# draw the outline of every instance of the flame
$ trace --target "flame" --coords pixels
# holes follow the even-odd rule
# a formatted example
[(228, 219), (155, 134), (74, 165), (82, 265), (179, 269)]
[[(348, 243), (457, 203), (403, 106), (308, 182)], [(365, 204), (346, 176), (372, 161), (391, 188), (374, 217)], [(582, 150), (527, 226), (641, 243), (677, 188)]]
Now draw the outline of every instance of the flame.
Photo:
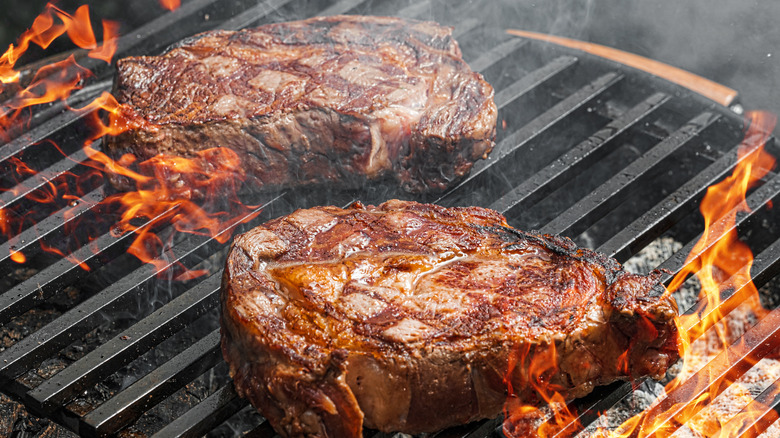
[[(695, 274), (701, 284), (700, 305), (696, 312), (680, 316), (676, 321), (681, 338), (680, 355), (683, 359), (683, 370), (665, 389), (668, 394), (683, 383), (685, 378), (694, 374), (702, 364), (701, 352), (692, 347), (697, 338), (709, 342), (715, 339), (719, 349), (726, 349), (740, 333), (731, 333), (727, 324), (722, 321), (732, 309), (721, 305), (722, 292), (731, 289), (740, 291), (741, 302), (759, 319), (768, 313), (760, 304), (758, 292), (750, 277), (753, 255), (749, 247), (739, 239), (735, 225), (737, 214), (749, 211), (745, 194), (775, 167), (775, 159), (763, 149), (776, 123), (776, 116), (766, 112), (751, 112), (746, 115), (746, 134), (738, 149), (739, 160), (731, 175), (708, 189), (699, 207), (704, 219), (704, 232), (686, 260), (685, 266), (670, 282), (666, 293), (675, 292), (691, 274)], [(537, 405), (521, 402), (509, 378), (504, 378), (510, 393), (505, 407), (504, 434), (509, 437), (534, 436), (543, 437), (572, 435), (581, 429), (576, 415), (567, 408), (559, 389), (544, 380), (555, 371), (555, 351), (538, 351), (531, 355), (527, 347), (508, 362), (508, 377), (519, 366), (527, 365), (530, 389), (537, 392), (553, 413), (550, 419)], [(684, 408), (675, 420), (685, 425), (701, 436), (738, 436), (745, 424), (750, 424), (766, 410), (747, 393), (723, 394), (733, 406), (744, 409), (727, 421), (713, 414), (704, 417), (702, 407), (713, 405), (723, 385), (715, 385), (694, 400), (688, 402)], [(623, 437), (670, 436), (677, 430), (677, 426), (671, 426), (666, 414), (651, 418), (646, 411), (628, 420), (614, 431), (599, 429), (596, 436)], [(618, 358), (618, 368), (628, 367), (628, 350)], [(709, 388), (709, 379), (702, 379), (701, 385)], [(765, 416), (764, 425), (772, 419)], [(768, 417), (777, 418), (776, 414), (770, 413)]]
[(172, 11), (180, 7), (180, 3), (181, 4), (180, 0), (159, 0), (162, 7), (170, 11)]
[[(105, 223), (103, 227), (77, 219), (66, 223), (66, 234), (83, 236), (87, 244), (109, 228), (115, 234), (135, 233), (127, 251), (162, 271), (174, 255), (170, 254), (174, 235), (181, 232), (211, 237), (224, 244), (231, 236), (232, 226), (249, 221), (260, 213), (256, 206), (244, 205), (238, 198), (238, 191), (246, 178), (239, 156), (230, 149), (216, 148), (196, 152), (189, 158), (159, 155), (140, 163), (133, 154), (113, 159), (94, 146), (105, 136), (116, 136), (127, 130), (144, 128), (143, 121), (130, 122), (122, 107), (111, 94), (105, 92), (93, 101), (79, 108), (65, 107), (82, 115), (91, 130), (84, 138), (83, 150), (89, 160), (80, 164), (93, 169), (77, 176), (70, 173), (51, 178), (40, 174), (15, 156), (10, 161), (14, 166), (14, 189), (26, 190), (28, 180), (36, 181), (39, 188), (24, 195), (25, 199), (44, 205), (53, 210), (81, 200), (82, 195), (106, 183), (107, 179), (122, 178), (132, 186), (132, 190), (109, 195), (97, 206), (91, 220)], [(33, 24), (0, 59), (1, 90), (18, 90), (0, 109), (0, 137), (8, 140), (26, 124), (21, 116), (32, 106), (57, 101), (65, 101), (92, 73), (78, 64), (75, 55), (39, 69), (25, 87), (21, 85), (22, 75), (14, 66), (32, 43), (45, 49), (58, 37), (65, 35), (78, 47), (88, 50), (86, 56), (110, 63), (117, 48), (118, 24), (103, 20), (104, 44), (97, 44), (86, 5), (80, 7), (71, 15), (49, 3)], [(0, 207), (0, 232), (11, 240), (30, 224), (29, 212), (19, 212), (13, 207)], [(67, 259), (89, 271), (89, 266), (72, 255), (76, 248), (64, 248), (40, 241), (41, 249)], [(10, 258), (18, 264), (28, 260), (23, 252), (11, 250)], [(176, 277), (187, 280), (206, 272), (183, 270)], [(170, 11), (179, 7), (179, 0), (160, 0)], [(157, 233), (168, 224), (175, 232)]]
[[(701, 284), (700, 305), (696, 312), (680, 316), (677, 322), (681, 337), (680, 353), (683, 358), (683, 368), (678, 377), (666, 386), (667, 395), (684, 382), (685, 377), (693, 375), (702, 361), (695, 356), (700, 353), (693, 348), (694, 341), (705, 336), (717, 340), (720, 349), (726, 349), (737, 334), (730, 333), (729, 325), (722, 322), (730, 309), (720, 307), (722, 292), (730, 289), (741, 290), (745, 298), (744, 303), (756, 317), (761, 318), (768, 313), (760, 304), (758, 292), (750, 277), (753, 255), (749, 247), (739, 239), (735, 225), (737, 214), (750, 211), (746, 201), (747, 192), (775, 167), (775, 159), (763, 149), (776, 123), (776, 116), (766, 112), (751, 112), (746, 115), (747, 128), (745, 137), (739, 148), (740, 160), (731, 175), (708, 189), (699, 208), (704, 219), (704, 230), (701, 238), (693, 248), (683, 268), (672, 280), (667, 289), (671, 293), (679, 289), (691, 274), (695, 274)], [(710, 388), (684, 406), (677, 405), (681, 409), (674, 421), (682, 423), (702, 436), (737, 436), (740, 425), (761, 413), (757, 403), (753, 403), (754, 411), (740, 412), (740, 419), (726, 422), (714, 417), (701, 418), (702, 409), (716, 400), (723, 385), (711, 385), (707, 379), (702, 379), (702, 389)], [(676, 430), (665, 414), (652, 418), (642, 413), (629, 420), (610, 436), (624, 437), (669, 436)], [(743, 393), (741, 396), (733, 395), (729, 399), (732, 404), (740, 403), (747, 406), (753, 398)]]
[[(102, 203), (120, 214), (113, 231), (118, 234), (137, 233), (127, 251), (142, 261), (153, 265), (161, 272), (171, 258), (176, 258), (169, 250), (173, 235), (166, 239), (151, 231), (159, 224), (170, 224), (178, 232), (212, 237), (220, 243), (227, 243), (232, 231), (224, 232), (226, 223), (244, 224), (260, 214), (256, 206), (243, 204), (238, 198), (238, 191), (246, 179), (242, 161), (233, 150), (226, 148), (213, 148), (195, 152), (190, 158), (160, 154), (140, 163), (133, 154), (127, 154), (115, 160), (91, 145), (106, 135), (115, 136), (130, 129), (141, 129), (138, 121), (130, 122), (121, 106), (111, 94), (105, 92), (92, 102), (74, 111), (86, 113), (93, 133), (85, 142), (83, 148), (89, 158), (84, 164), (114, 178), (123, 178), (134, 185), (134, 189), (109, 196)], [(207, 271), (189, 271), (179, 265), (185, 271), (179, 275), (180, 280), (205, 275)], [(145, 223), (151, 219), (151, 225), (138, 226), (139, 222)], [(235, 223), (239, 217), (243, 219)]]
[[(518, 437), (535, 436), (543, 438), (559, 435), (567, 427), (580, 427), (576, 413), (571, 411), (561, 393), (564, 388), (551, 381), (557, 370), (558, 359), (555, 343), (546, 346), (531, 347), (528, 343), (514, 349), (514, 354), (510, 354), (507, 369), (507, 373), (504, 379), (508, 389), (508, 398), (504, 408), (505, 419), (502, 426), (502, 433), (508, 437)], [(519, 397), (518, 393), (537, 395), (549, 408), (549, 413), (543, 412), (538, 406), (533, 397)], [(525, 383), (529, 388), (514, 388), (512, 381)]]
[(26, 86), (21, 83), (21, 72), (15, 69), (16, 64), (32, 43), (46, 50), (54, 40), (63, 35), (67, 35), (74, 44), (83, 49), (89, 49), (86, 56), (110, 63), (116, 50), (119, 26), (116, 22), (102, 21), (104, 43), (98, 45), (92, 28), (88, 6), (84, 5), (78, 8), (73, 15), (67, 13), (49, 3), (41, 14), (35, 19), (31, 28), (22, 34), (15, 45), (11, 44), (4, 54), (0, 57), (0, 94), (13, 86), (20, 90), (0, 107), (0, 140), (7, 141), (13, 137), (14, 132), (9, 132), (9, 128), (22, 126), (26, 123), (21, 119), (25, 109), (35, 105), (64, 100), (82, 86), (83, 80), (91, 76), (91, 72), (77, 64), (74, 54), (62, 61), (47, 65), (35, 72), (33, 78)]
[[(232, 219), (227, 211), (210, 212), (195, 201), (200, 197), (193, 192), (200, 190), (206, 191), (206, 203), (222, 199), (225, 188), (230, 187), (235, 194), (244, 178), (241, 169), (241, 161), (235, 152), (226, 148), (214, 148), (196, 152), (194, 159), (159, 155), (138, 164), (145, 174), (154, 174), (154, 179), (145, 177), (138, 181), (137, 190), (113, 195), (105, 200), (109, 203), (117, 203), (125, 208), (118, 225), (121, 232), (139, 231), (132, 221), (140, 217), (173, 224), (176, 231), (213, 237), (222, 244), (230, 238), (230, 233), (221, 233), (225, 223)], [(128, 251), (143, 261), (162, 266), (165, 262), (158, 256), (165, 246), (158, 236), (146, 228), (140, 232)], [(239, 215), (255, 207), (244, 205), (233, 199)]]
[(723, 314), (719, 311), (708, 314), (701, 329), (691, 332), (692, 328), (701, 326), (699, 314), (703, 314), (706, 309), (718, 309), (722, 290), (746, 285), (758, 316), (763, 316), (766, 312), (758, 303), (758, 292), (750, 277), (753, 255), (749, 247), (738, 239), (737, 231), (732, 227), (724, 236), (716, 223), (734, 224), (738, 213), (749, 211), (746, 201), (746, 193), (774, 167), (775, 159), (763, 148), (776, 122), (776, 116), (766, 112), (751, 112), (746, 115), (749, 124), (745, 139), (739, 149), (741, 160), (731, 175), (719, 183), (710, 187), (700, 205), (700, 210), (704, 219), (704, 231), (702, 237), (693, 248), (682, 270), (673, 278), (668, 287), (668, 291), (676, 291), (691, 274), (696, 274), (701, 284), (701, 294), (702, 307), (698, 313), (680, 316), (680, 324), (685, 330), (687, 344), (701, 336), (704, 330), (723, 318)]
[[(96, 171), (82, 174), (75, 186), (94, 187), (109, 175), (125, 178), (135, 184), (135, 190), (114, 194), (104, 200), (101, 207), (118, 215), (115, 233), (136, 233), (128, 252), (160, 269), (167, 266), (172, 235), (164, 236), (154, 233), (157, 225), (170, 224), (175, 231), (213, 237), (223, 244), (231, 237), (223, 228), (241, 216), (244, 223), (260, 214), (255, 207), (241, 203), (236, 193), (246, 177), (237, 153), (225, 148), (214, 148), (196, 152), (189, 158), (162, 155), (140, 162), (132, 154), (113, 159), (92, 146), (95, 141), (107, 135), (118, 135), (126, 130), (144, 128), (124, 116), (122, 106), (107, 92), (83, 107), (70, 109), (86, 115), (93, 130), (83, 144), (88, 161), (83, 163)], [(757, 292), (749, 277), (752, 254), (733, 231), (721, 238), (716, 224), (734, 220), (738, 211), (747, 211), (745, 193), (774, 166), (774, 159), (761, 148), (774, 126), (775, 118), (767, 113), (749, 113), (749, 127), (740, 151), (743, 157), (732, 176), (709, 189), (700, 207), (705, 219), (705, 230), (683, 269), (673, 280), (668, 289), (673, 293), (693, 272), (700, 278), (704, 306), (694, 314), (681, 316), (677, 323), (682, 335), (681, 356), (690, 357), (692, 343), (711, 327), (715, 327), (723, 345), (727, 345), (728, 326), (716, 324), (725, 316), (719, 305), (721, 290), (748, 284), (749, 302), (758, 316), (767, 312), (759, 305)], [(49, 3), (28, 30), (0, 56), (0, 92), (15, 90), (14, 95), (0, 106), (0, 139), (6, 140), (26, 124), (22, 116), (33, 106), (67, 99), (92, 73), (79, 65), (75, 55), (39, 69), (28, 82), (22, 84), (22, 72), (15, 67), (32, 43), (44, 49), (60, 36), (67, 35), (75, 45), (87, 51), (85, 56), (111, 63), (117, 47), (118, 24), (103, 20), (103, 44), (97, 44), (86, 4), (71, 15)], [(546, 346), (521, 345), (510, 357), (505, 380), (510, 394), (505, 409), (504, 434), (511, 437), (533, 435), (544, 437), (564, 434), (574, 424), (578, 429), (576, 413), (569, 410), (558, 386), (551, 380), (556, 371), (557, 355), (554, 343)], [(47, 180), (43, 187), (26, 195), (27, 200), (53, 205), (78, 199), (82, 193), (67, 191), (72, 186)], [(659, 435), (669, 435), (654, 419), (639, 415), (626, 422), (613, 436), (645, 436), (643, 430), (659, 430)], [(22, 230), (26, 215), (0, 206), (0, 232), (11, 238)], [(726, 424), (701, 421), (694, 424), (703, 435), (730, 435)], [(20, 181), (29, 178), (47, 178), (14, 157), (15, 172)], [(73, 258), (69, 251), (41, 242), (43, 249), (59, 255), (88, 270), (87, 264)], [(549, 406), (551, 414), (545, 413), (520, 393), (532, 393)], [(706, 394), (688, 405), (693, 413), (700, 405), (714, 399), (717, 394)], [(170, 11), (180, 7), (180, 0), (160, 0), (161, 5)], [(11, 250), (10, 258), (17, 263), (25, 263), (27, 258), (21, 251)], [(740, 414), (740, 419), (728, 423), (743, 424), (756, 416), (749, 411)], [(186, 271), (178, 278), (191, 278), (205, 273), (201, 271)], [(621, 357), (619, 367), (628, 369), (627, 353)], [(681, 383), (676, 379), (667, 388), (668, 393)], [(522, 382), (526, 387), (514, 388), (512, 381)], [(510, 378), (515, 372), (522, 375), (518, 381)], [(76, 220), (71, 227), (85, 226)], [(750, 397), (745, 397), (745, 402), (752, 405)]]

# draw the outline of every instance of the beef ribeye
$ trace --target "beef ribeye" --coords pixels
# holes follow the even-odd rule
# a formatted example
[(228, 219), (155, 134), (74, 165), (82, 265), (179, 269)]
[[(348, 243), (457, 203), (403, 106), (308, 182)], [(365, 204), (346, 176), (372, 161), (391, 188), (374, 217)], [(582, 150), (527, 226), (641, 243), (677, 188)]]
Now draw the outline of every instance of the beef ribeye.
[[(626, 273), (615, 260), (579, 247), (566, 238), (521, 232), (508, 226), (502, 215), (483, 208), (450, 208), (395, 200), (376, 207), (323, 207), (301, 210), (269, 222), (235, 238), (224, 273), (221, 297), (222, 348), (238, 393), (250, 400), (282, 436), (360, 437), (362, 425), (384, 431), (427, 432), (499, 414), (506, 399), (508, 377), (516, 394), (530, 404), (540, 401), (529, 381), (527, 361), (555, 349), (554, 370), (547, 382), (569, 399), (587, 394), (598, 384), (645, 375), (661, 377), (677, 357), (676, 305), (659, 282), (659, 272), (644, 276)], [(515, 351), (529, 352), (510, 372), (507, 367)]]
[(238, 31), (211, 31), (192, 37), (160, 56), (129, 57), (118, 61), (114, 93), (121, 106), (122, 121), (131, 129), (105, 140), (106, 149), (116, 157), (130, 151), (143, 160), (159, 154), (192, 157), (195, 151), (217, 147), (228, 147), (240, 155), (248, 175), (263, 187), (284, 187), (324, 183), (355, 187), (374, 179), (393, 177), (408, 191), (442, 190), (467, 173), (477, 159), (487, 156), (494, 144), (497, 114), (492, 87), (466, 65), (450, 29), (433, 23), (382, 17), (336, 16), (267, 25)]

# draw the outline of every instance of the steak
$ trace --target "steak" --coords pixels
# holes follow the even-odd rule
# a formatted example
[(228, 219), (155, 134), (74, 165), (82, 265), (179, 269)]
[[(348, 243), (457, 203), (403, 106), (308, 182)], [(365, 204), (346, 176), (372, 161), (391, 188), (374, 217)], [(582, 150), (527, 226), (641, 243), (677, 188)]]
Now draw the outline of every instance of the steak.
[(356, 204), (346, 209), (328, 206), (302, 210), (271, 221), (237, 237), (231, 246), (223, 279), (221, 298), (222, 350), (238, 393), (258, 408), (280, 435), (287, 437), (360, 437), (363, 426), (384, 431), (427, 432), (498, 415), (506, 401), (508, 382), (522, 402), (542, 402), (527, 369), (534, 357), (551, 358), (545, 383), (569, 400), (587, 394), (597, 385), (648, 375), (659, 379), (677, 359), (676, 305), (659, 281), (659, 271), (645, 276), (628, 273), (612, 258), (576, 246), (567, 238), (523, 232), (509, 227), (502, 215), (484, 208), (452, 208), (394, 200), (375, 207)]
[(237, 31), (211, 31), (194, 36), (159, 56), (128, 57), (118, 61), (114, 91), (126, 131), (105, 141), (106, 150), (116, 157), (131, 152), (144, 161), (158, 154), (193, 158), (196, 151), (218, 147), (230, 148), (241, 157), (243, 170), (259, 187), (285, 187), (324, 184), (358, 187), (367, 181), (394, 177), (408, 192), (441, 191), (469, 172), (475, 160), (486, 157), (494, 145), (497, 112), (492, 87), (466, 65), (450, 29), (433, 23), (393, 18), (357, 16), (335, 16), (274, 24)]

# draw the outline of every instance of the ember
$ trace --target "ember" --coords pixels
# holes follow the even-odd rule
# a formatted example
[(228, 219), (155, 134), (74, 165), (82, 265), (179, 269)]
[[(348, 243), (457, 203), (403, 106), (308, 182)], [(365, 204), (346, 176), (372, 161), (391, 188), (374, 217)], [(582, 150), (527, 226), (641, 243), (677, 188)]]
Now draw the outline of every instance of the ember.
[(172, 11), (180, 7), (182, 1), (178, 0), (159, 0), (161, 5), (162, 6), (166, 9), (170, 11)]

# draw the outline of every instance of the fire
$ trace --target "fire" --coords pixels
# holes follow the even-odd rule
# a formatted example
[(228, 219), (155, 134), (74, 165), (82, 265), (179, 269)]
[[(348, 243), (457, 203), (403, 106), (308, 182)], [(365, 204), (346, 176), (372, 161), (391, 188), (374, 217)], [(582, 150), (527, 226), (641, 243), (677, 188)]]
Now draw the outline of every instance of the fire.
[[(31, 178), (45, 178), (46, 184), (25, 196), (28, 200), (46, 204), (66, 203), (81, 199), (82, 191), (71, 191), (73, 187), (95, 187), (109, 178), (122, 178), (134, 185), (133, 190), (108, 195), (99, 207), (117, 234), (136, 233), (128, 251), (143, 261), (163, 268), (172, 237), (155, 234), (156, 225), (171, 224), (176, 231), (214, 237), (223, 244), (231, 236), (222, 229), (239, 218), (248, 222), (259, 213), (255, 206), (243, 205), (238, 196), (238, 191), (245, 178), (239, 157), (231, 149), (217, 148), (199, 151), (188, 158), (159, 155), (140, 163), (134, 155), (111, 158), (93, 145), (101, 138), (136, 128), (123, 117), (122, 106), (107, 92), (92, 102), (74, 110), (87, 115), (92, 131), (84, 140), (83, 150), (88, 158), (83, 164), (95, 170), (81, 175), (74, 184), (55, 183), (14, 157), (15, 171), (21, 181)], [(727, 326), (718, 324), (730, 310), (720, 303), (721, 291), (730, 288), (743, 290), (758, 317), (767, 313), (759, 304), (757, 291), (750, 279), (752, 252), (738, 237), (735, 229), (722, 236), (723, 223), (734, 223), (737, 213), (747, 210), (745, 194), (775, 166), (774, 159), (762, 149), (777, 120), (767, 113), (749, 113), (749, 123), (738, 166), (730, 177), (709, 189), (700, 207), (706, 224), (703, 236), (691, 253), (684, 268), (673, 280), (667, 289), (673, 294), (692, 273), (699, 277), (703, 307), (693, 314), (680, 316), (678, 323), (683, 340), (680, 351), (686, 367), (691, 367), (692, 344), (714, 326), (725, 349), (729, 338)], [(0, 140), (8, 140), (25, 127), (24, 116), (32, 106), (64, 100), (80, 87), (92, 73), (79, 65), (75, 55), (40, 69), (25, 82), (16, 65), (32, 43), (45, 49), (58, 37), (66, 35), (90, 57), (110, 63), (117, 48), (118, 24), (103, 20), (103, 44), (98, 44), (91, 23), (87, 6), (80, 7), (71, 15), (49, 3), (32, 25), (0, 58), (0, 92), (13, 91), (13, 96), (0, 107)], [(544, 347), (521, 346), (510, 358), (506, 379), (509, 392), (503, 429), (507, 436), (565, 436), (578, 427), (576, 413), (569, 410), (559, 388), (550, 380), (557, 362), (555, 344)], [(666, 419), (640, 415), (625, 423), (613, 436), (668, 436), (675, 430), (665, 430), (662, 424)], [(25, 227), (26, 215), (0, 205), (0, 232), (12, 239)], [(728, 425), (744, 423), (740, 420), (723, 424), (706, 421), (692, 421), (702, 435), (729, 436)], [(715, 399), (719, 392), (705, 394), (686, 405), (679, 416), (681, 423), (694, 417), (703, 405)], [(551, 408), (551, 416), (517, 395), (524, 391), (532, 391)], [(522, 373), (528, 388), (513, 388), (510, 374)], [(43, 249), (70, 259), (69, 252), (42, 243)], [(180, 0), (159, 0), (163, 7), (172, 11), (180, 6)], [(19, 264), (28, 260), (23, 252), (12, 250), (10, 258)], [(665, 389), (669, 393), (682, 384), (682, 380), (675, 380)], [(738, 414), (747, 421), (753, 417), (749, 411)], [(753, 406), (753, 400), (746, 396), (744, 404)], [(90, 268), (78, 260), (71, 260), (85, 269)], [(686, 369), (680, 375), (691, 375), (694, 370)], [(195, 276), (201, 272), (189, 272), (185, 277)], [(72, 227), (83, 225), (75, 221)], [(152, 225), (138, 225), (150, 221)]]
[[(508, 390), (508, 398), (504, 408), (505, 419), (502, 430), (505, 436), (514, 437), (537, 436), (543, 438), (556, 436), (568, 428), (579, 426), (576, 413), (570, 411), (561, 392), (563, 388), (551, 381), (557, 370), (557, 352), (554, 342), (547, 346), (532, 347), (529, 343), (515, 348), (515, 353), (510, 355), (505, 380)], [(540, 402), (545, 402), (551, 413), (544, 413), (532, 399), (529, 404), (528, 397), (519, 397), (517, 393), (538, 394)], [(513, 380), (527, 383), (528, 388), (513, 388)], [(520, 374), (520, 379), (511, 379), (513, 374)]]
[[(103, 228), (93, 223), (85, 224), (78, 220), (66, 223), (66, 232), (75, 235), (83, 234), (87, 244), (108, 228), (115, 234), (135, 233), (135, 237), (127, 251), (144, 262), (153, 264), (161, 271), (173, 255), (169, 253), (174, 234), (157, 235), (156, 230), (170, 224), (175, 231), (212, 237), (223, 244), (232, 236), (228, 224), (244, 223), (260, 213), (256, 206), (244, 205), (238, 198), (238, 191), (246, 177), (237, 153), (225, 148), (216, 148), (196, 152), (189, 158), (159, 155), (142, 162), (130, 154), (115, 159), (105, 154), (96, 146), (104, 136), (115, 136), (129, 129), (139, 128), (124, 117), (122, 107), (110, 93), (105, 93), (81, 108), (68, 108), (82, 115), (91, 131), (84, 138), (83, 151), (88, 160), (78, 163), (93, 169), (77, 176), (70, 173), (53, 178), (40, 174), (15, 157), (10, 160), (15, 164), (16, 187), (25, 187), (28, 179), (47, 181), (40, 188), (24, 195), (25, 199), (57, 208), (82, 201), (80, 196), (110, 181), (121, 180), (126, 191), (108, 195), (99, 205), (94, 206), (94, 220), (104, 220)], [(3, 87), (20, 86), (21, 74), (15, 68), (16, 63), (33, 42), (44, 49), (56, 38), (66, 34), (78, 47), (89, 50), (86, 55), (110, 63), (116, 50), (117, 24), (103, 20), (104, 44), (97, 44), (90, 20), (88, 6), (82, 6), (71, 15), (50, 4), (32, 25), (0, 59), (0, 77)], [(2, 109), (5, 113), (0, 119), (0, 136), (8, 140), (27, 123), (20, 117), (32, 106), (64, 100), (92, 74), (78, 64), (74, 55), (38, 70), (28, 85), (16, 93)], [(30, 224), (27, 215), (11, 207), (0, 207), (0, 231), (11, 240)], [(41, 249), (67, 259), (87, 270), (89, 266), (71, 255), (74, 249), (56, 247), (41, 241)], [(28, 260), (23, 252), (11, 250), (10, 258), (17, 263), (24, 263)], [(162, 5), (171, 10), (179, 7), (179, 0), (161, 0)], [(191, 278), (204, 272), (186, 271), (177, 278)], [(85, 233), (85, 229), (99, 230)]]
[[(730, 176), (719, 183), (709, 188), (701, 204), (700, 209), (705, 222), (703, 235), (692, 250), (683, 269), (674, 277), (668, 288), (671, 292), (677, 290), (690, 274), (696, 274), (701, 284), (702, 291), (700, 295), (702, 306), (695, 314), (680, 316), (680, 325), (686, 335), (686, 345), (690, 343), (723, 318), (725, 312), (720, 311), (720, 291), (731, 288), (738, 289), (744, 285), (756, 316), (763, 317), (767, 311), (761, 307), (758, 300), (758, 292), (750, 277), (753, 255), (749, 247), (739, 240), (736, 229), (732, 228), (723, 236), (718, 223), (734, 224), (738, 213), (749, 211), (746, 201), (746, 193), (775, 166), (775, 159), (762, 148), (776, 123), (776, 116), (765, 112), (754, 112), (747, 115), (749, 125), (745, 139), (740, 146), (740, 155), (743, 159)], [(717, 309), (708, 313), (707, 309)]]
[(181, 4), (180, 0), (159, 0), (162, 7), (170, 11), (172, 11), (180, 7), (180, 3)]
[[(116, 160), (92, 147), (93, 142), (107, 135), (117, 135), (127, 130), (139, 127), (129, 123), (123, 115), (121, 106), (110, 93), (104, 93), (93, 102), (77, 111), (87, 111), (95, 133), (84, 143), (84, 150), (90, 159), (86, 164), (114, 178), (122, 178), (135, 184), (134, 190), (114, 194), (104, 200), (105, 205), (113, 205), (121, 212), (116, 229), (121, 233), (136, 232), (138, 236), (127, 251), (143, 261), (162, 268), (166, 263), (160, 253), (168, 246), (148, 227), (141, 228), (135, 225), (139, 218), (152, 219), (154, 224), (171, 223), (177, 231), (213, 237), (222, 244), (230, 238), (230, 233), (222, 233), (225, 223), (231, 222), (241, 216), (246, 216), (242, 223), (252, 219), (260, 212), (249, 214), (257, 206), (245, 205), (238, 199), (239, 189), (246, 179), (241, 160), (235, 152), (227, 148), (214, 148), (195, 152), (192, 158), (160, 155), (139, 163), (134, 155), (128, 153)], [(100, 116), (100, 111), (105, 111), (109, 116), (106, 124)], [(200, 273), (189, 273), (190, 277)]]
[(0, 94), (13, 86), (22, 89), (0, 107), (0, 140), (7, 141), (14, 136), (15, 132), (9, 132), (9, 128), (22, 126), (26, 123), (21, 118), (27, 108), (36, 105), (64, 100), (74, 91), (81, 88), (83, 80), (91, 76), (90, 71), (78, 65), (74, 55), (65, 60), (48, 65), (38, 70), (27, 86), (23, 85), (20, 71), (15, 69), (16, 63), (29, 48), (31, 43), (45, 49), (57, 38), (66, 34), (75, 45), (83, 49), (88, 49), (86, 56), (110, 63), (116, 49), (118, 23), (103, 20), (103, 44), (98, 45), (91, 25), (88, 6), (84, 5), (78, 8), (73, 15), (67, 13), (49, 3), (44, 10), (34, 21), (32, 27), (19, 38), (16, 45), (12, 44), (0, 58)]
[[(730, 289), (740, 290), (745, 303), (756, 317), (763, 318), (768, 312), (760, 304), (757, 290), (750, 277), (753, 255), (749, 247), (740, 241), (735, 226), (737, 214), (749, 211), (746, 201), (746, 193), (775, 166), (775, 159), (763, 149), (776, 123), (776, 116), (765, 112), (752, 112), (747, 115), (747, 131), (739, 150), (740, 160), (732, 174), (721, 182), (710, 187), (700, 205), (705, 224), (704, 232), (686, 261), (685, 267), (672, 279), (667, 291), (675, 292), (691, 274), (695, 274), (701, 284), (700, 307), (695, 313), (680, 316), (678, 322), (682, 340), (680, 353), (683, 358), (683, 369), (678, 377), (666, 386), (667, 395), (685, 382), (687, 377), (693, 375), (702, 361), (693, 345), (696, 340), (708, 341), (717, 340), (721, 351), (726, 349), (739, 334), (731, 334), (728, 324), (721, 323), (731, 309), (721, 305), (722, 292)], [(614, 436), (670, 436), (682, 423), (702, 436), (735, 436), (742, 421), (732, 421), (723, 424), (716, 418), (700, 418), (699, 414), (705, 406), (709, 406), (734, 379), (728, 379), (724, 383), (714, 384), (708, 379), (702, 379), (695, 391), (702, 394), (682, 406), (674, 406), (666, 412), (677, 412), (673, 420), (664, 412), (654, 416), (643, 413), (626, 422)], [(728, 398), (733, 404), (742, 401), (746, 406), (753, 400), (749, 395), (741, 394)], [(744, 420), (753, 418), (756, 414), (749, 411), (739, 414)]]
[[(683, 359), (683, 368), (678, 377), (667, 385), (665, 394), (670, 394), (698, 370), (710, 356), (702, 357), (702, 348), (694, 348), (694, 342), (718, 345), (716, 353), (724, 350), (742, 333), (731, 333), (728, 324), (722, 323), (735, 306), (721, 304), (722, 291), (737, 290), (741, 299), (737, 300), (759, 319), (769, 313), (760, 305), (758, 292), (750, 277), (753, 255), (749, 247), (739, 239), (735, 225), (737, 215), (748, 210), (746, 193), (775, 167), (775, 159), (763, 149), (776, 123), (776, 116), (766, 112), (747, 113), (745, 138), (739, 147), (738, 163), (730, 176), (709, 188), (699, 207), (704, 219), (704, 232), (688, 257), (684, 267), (671, 281), (666, 293), (677, 291), (691, 274), (695, 274), (701, 284), (700, 307), (693, 313), (679, 316), (677, 323), (681, 338), (680, 355)], [(715, 375), (686, 383), (690, 392), (690, 383), (701, 386), (694, 389), (699, 396), (682, 404), (655, 412), (652, 408), (630, 419), (614, 431), (599, 430), (599, 436), (622, 437), (671, 436), (682, 423), (701, 436), (738, 436), (745, 424), (751, 424), (766, 410), (748, 393), (739, 391), (739, 381), (731, 386), (736, 377), (712, 385)], [(508, 380), (509, 396), (505, 409), (504, 434), (509, 437), (532, 436), (569, 436), (581, 429), (576, 415), (569, 411), (564, 400), (553, 385), (545, 384), (544, 374), (554, 372), (554, 351), (537, 361), (533, 357), (528, 364), (529, 382), (554, 413), (553, 418), (544, 420), (545, 416), (536, 405), (520, 404)], [(715, 414), (703, 415), (704, 407), (713, 406), (718, 396), (727, 397), (730, 405), (743, 410), (732, 414), (729, 422)], [(528, 351), (509, 362), (510, 371), (527, 361)], [(763, 417), (763, 424), (769, 424), (779, 416), (770, 411), (771, 418)], [(770, 382), (777, 377), (767, 378)]]

